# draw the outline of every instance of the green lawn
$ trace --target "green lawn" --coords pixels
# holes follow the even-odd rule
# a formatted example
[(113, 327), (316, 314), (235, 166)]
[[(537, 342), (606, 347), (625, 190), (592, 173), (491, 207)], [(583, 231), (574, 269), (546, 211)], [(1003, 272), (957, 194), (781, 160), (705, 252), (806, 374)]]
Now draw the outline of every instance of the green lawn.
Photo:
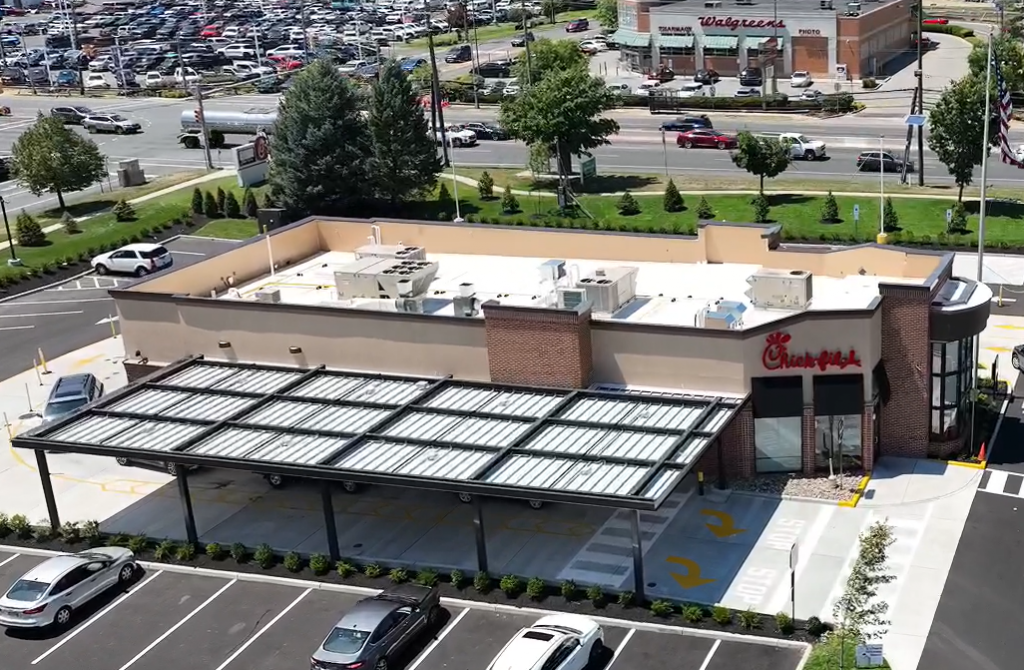
[[(79, 223), (80, 233), (70, 234), (62, 230), (48, 233), (45, 246), (35, 247), (16, 246), (17, 255), (25, 265), (20, 268), (13, 268), (0, 264), (0, 290), (27, 276), (52, 273), (59, 266), (81, 266), (84, 270), (92, 256), (112, 248), (153, 236), (159, 237), (163, 231), (171, 226), (171, 221), (178, 217), (189, 219), (188, 212), (193, 190), (186, 188), (135, 206), (136, 220), (128, 222), (118, 222), (108, 211), (88, 217)], [(202, 190), (215, 192), (218, 187), (234, 192), (240, 201), (242, 194), (233, 175), (203, 183)], [(92, 201), (94, 209), (108, 210), (112, 202)], [(5, 262), (11, 252), (4, 248), (0, 252)], [(170, 186), (165, 180), (157, 189), (154, 185), (150, 192)], [(41, 224), (51, 224), (52, 220), (45, 221), (39, 218)], [(11, 216), (12, 231), (15, 222)], [(128, 195), (119, 191), (115, 195)]]
[(258, 234), (258, 227), (256, 221), (249, 219), (242, 220), (222, 219), (211, 222), (194, 232), (194, 236), (234, 240), (243, 240)]
[[(844, 670), (854, 670), (856, 666), (855, 645), (850, 642), (842, 646), (839, 638), (831, 638), (825, 642), (815, 645), (807, 662), (804, 666), (804, 670), (840, 670), (841, 666)], [(882, 666), (875, 666), (883, 670), (891, 667), (884, 661)], [(843, 658), (842, 666), (840, 664), (841, 650)]]
[[(468, 32), (464, 30), (462, 42), (485, 42), (514, 37), (522, 33), (522, 27), (511, 23), (499, 23), (501, 24), (478, 27), (474, 30), (471, 26)], [(578, 18), (594, 19), (596, 10), (575, 10), (575, 11), (559, 13), (556, 17), (556, 25), (563, 24)], [(457, 36), (454, 32), (433, 37), (435, 47), (447, 47), (460, 43)], [(398, 49), (404, 49), (408, 47), (422, 48), (428, 41), (424, 38), (409, 40), (409, 41)], [(544, 17), (535, 17), (532, 30), (541, 30), (551, 25)]]

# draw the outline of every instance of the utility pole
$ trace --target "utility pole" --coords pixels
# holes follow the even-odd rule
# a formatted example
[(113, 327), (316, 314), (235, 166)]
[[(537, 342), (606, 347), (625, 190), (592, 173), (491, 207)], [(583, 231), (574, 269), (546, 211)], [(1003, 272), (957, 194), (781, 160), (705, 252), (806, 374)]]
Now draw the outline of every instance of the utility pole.
[(207, 168), (209, 171), (214, 169), (212, 158), (208, 128), (204, 109), (201, 84), (197, 83), (195, 87), (195, 97), (197, 104), (198, 120), (200, 124), (202, 140)]
[[(917, 114), (924, 115), (923, 87), (923, 52), (922, 48), (923, 38), (923, 0), (918, 0), (917, 17), (917, 90)], [(919, 186), (924, 186), (924, 123), (918, 127), (917, 133), (918, 155), (918, 163), (917, 170)]]
[(439, 78), (437, 69), (435, 49), (432, 34), (428, 33), (428, 43), (431, 71), (431, 104), (437, 118), (437, 125), (431, 130), (435, 140), (439, 135), (442, 149), (442, 165), (447, 168), (450, 163), (448, 149), (446, 128), (444, 124), (443, 107), (441, 103)]
[(772, 95), (777, 94), (778, 90), (777, 76), (778, 58), (778, 0), (773, 0), (773, 47), (772, 70)]
[[(475, 71), (471, 73), (471, 84), (473, 88), (474, 103), (475, 109), (480, 109), (479, 94), (476, 78), (479, 74), (479, 68), (480, 64), (479, 57), (479, 43), (477, 38), (473, 49), (471, 49)], [(464, 19), (464, 27), (467, 37), (467, 41), (469, 41), (469, 15), (467, 5), (463, 2), (459, 2), (462, 9), (462, 15)], [(474, 34), (476, 31), (476, 22), (474, 18)]]
[(180, 40), (176, 40), (175, 44), (175, 48), (180, 76), (181, 80), (182, 90), (187, 93), (188, 87), (188, 82), (180, 44)]
[[(67, 0), (65, 4), (71, 23), (71, 37), (73, 50), (79, 51), (80, 49), (80, 43), (77, 30), (77, 17), (74, 10), (74, 4), (72, 0)], [(85, 96), (84, 80), (81, 67), (81, 52), (76, 58), (76, 71), (78, 76), (79, 90), (80, 95)]]
[(525, 0), (521, 0), (521, 10), (523, 30), (524, 45), (527, 64), (527, 85), (532, 85), (532, 64), (528, 26), (527, 13), (525, 2)]

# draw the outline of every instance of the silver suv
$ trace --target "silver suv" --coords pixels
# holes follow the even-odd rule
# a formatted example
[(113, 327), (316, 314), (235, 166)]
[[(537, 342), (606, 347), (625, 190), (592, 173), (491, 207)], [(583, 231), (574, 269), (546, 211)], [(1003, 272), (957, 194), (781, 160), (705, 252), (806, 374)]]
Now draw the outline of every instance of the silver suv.
[(95, 115), (86, 117), (82, 122), (83, 127), (90, 133), (105, 132), (110, 132), (118, 134), (133, 134), (141, 131), (141, 125), (116, 114), (109, 115)]

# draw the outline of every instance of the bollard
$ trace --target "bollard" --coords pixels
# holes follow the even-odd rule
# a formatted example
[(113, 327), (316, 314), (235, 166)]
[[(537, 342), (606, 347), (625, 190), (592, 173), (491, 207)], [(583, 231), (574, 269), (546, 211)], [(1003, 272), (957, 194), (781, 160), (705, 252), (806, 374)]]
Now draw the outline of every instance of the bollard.
[(43, 387), (43, 382), (39, 367), (38, 360), (33, 358), (33, 368), (36, 374), (39, 385)]
[(697, 472), (698, 486), (698, 496), (704, 496), (705, 492), (704, 481), (704, 474), (701, 470)]
[(32, 400), (28, 382), (24, 384), (26, 396), (28, 403), (28, 411), (31, 413), (33, 410)]
[(1003, 293), (1004, 289), (1002, 284), (1000, 284), (999, 287), (998, 303), (998, 307), (1002, 308), (1003, 306)]
[(4, 425), (7, 431), (9, 438), (9, 440), (13, 440), (14, 435), (13, 432), (13, 427), (10, 422), (6, 413), (4, 411), (3, 416)]
[(37, 350), (40, 365), (42, 369), (42, 374), (50, 374), (50, 371), (48, 369), (47, 363), (42, 351), (40, 347)]
[(112, 338), (116, 339), (117, 335), (115, 324), (115, 322), (112, 315), (108, 315), (108, 317), (112, 334)]

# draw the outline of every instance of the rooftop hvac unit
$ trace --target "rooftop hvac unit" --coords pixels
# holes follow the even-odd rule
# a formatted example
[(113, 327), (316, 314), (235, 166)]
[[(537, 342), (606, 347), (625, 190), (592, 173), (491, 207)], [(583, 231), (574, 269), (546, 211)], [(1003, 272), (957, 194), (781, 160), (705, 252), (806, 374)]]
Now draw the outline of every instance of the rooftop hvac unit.
[(819, 0), (819, 8), (823, 10), (834, 10), (833, 0)]
[(281, 302), (280, 288), (265, 288), (256, 292), (255, 297), (256, 302), (271, 304), (277, 304)]
[(790, 271), (769, 269), (762, 269), (747, 278), (751, 288), (746, 293), (754, 306), (766, 308), (793, 309), (805, 309), (810, 303), (813, 296), (813, 278), (810, 272), (799, 270)]
[(369, 257), (365, 257), (346, 265), (335, 272), (335, 278), (339, 299), (363, 298), (392, 299), (421, 295), (427, 291), (437, 274), (440, 266), (435, 262)]
[(709, 9), (718, 9), (722, 7), (722, 2), (719, 0), (705, 0), (704, 4), (704, 8)]
[(468, 296), (458, 295), (453, 298), (454, 315), (458, 317), (475, 317), (479, 312), (478, 305), (478, 301), (475, 296)]
[(561, 309), (568, 309), (573, 310), (578, 309), (581, 305), (587, 301), (587, 292), (583, 289), (559, 289), (557, 293), (558, 299), (558, 307)]
[(548, 260), (540, 265), (541, 282), (556, 282), (566, 276), (565, 260)]
[(636, 267), (621, 266), (596, 269), (594, 275), (582, 278), (577, 282), (576, 287), (585, 290), (595, 312), (613, 313), (636, 297), (636, 282), (638, 271)]
[(400, 245), (391, 245), (369, 244), (358, 248), (355, 252), (356, 259), (370, 258), (387, 259), (411, 260), (426, 261), (426, 251), (423, 247)]
[(746, 304), (736, 301), (721, 300), (712, 306), (705, 308), (703, 315), (703, 326), (710, 329), (725, 330), (736, 330), (743, 327), (743, 315), (747, 309)]

